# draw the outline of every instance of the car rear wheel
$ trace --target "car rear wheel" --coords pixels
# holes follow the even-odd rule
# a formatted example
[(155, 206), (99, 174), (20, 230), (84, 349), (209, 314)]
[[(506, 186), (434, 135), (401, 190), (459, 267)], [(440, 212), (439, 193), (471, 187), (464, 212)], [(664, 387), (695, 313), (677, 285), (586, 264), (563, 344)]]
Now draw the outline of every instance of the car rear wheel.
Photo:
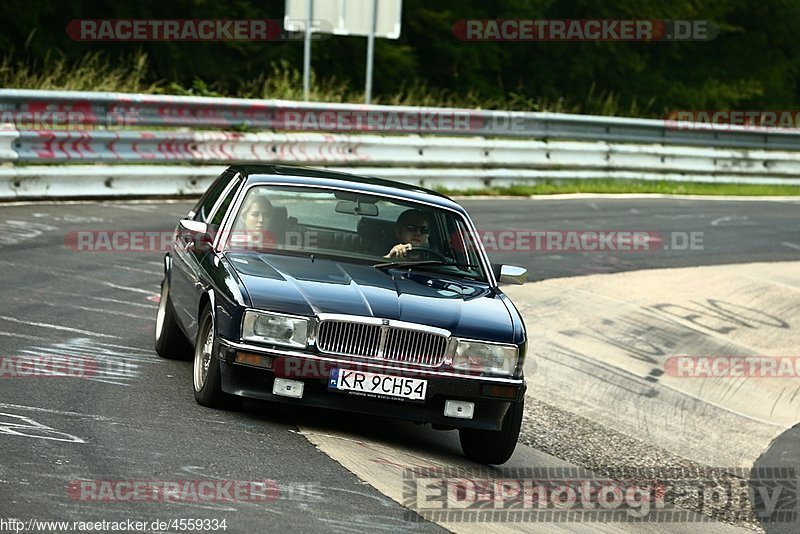
[(214, 408), (229, 409), (235, 409), (239, 407), (242, 399), (236, 396), (230, 395), (222, 391), (219, 361), (215, 354), (215, 330), (210, 306), (206, 305), (200, 317), (197, 341), (195, 345), (195, 353), (193, 367), (193, 383), (195, 399), (201, 405)]
[(169, 285), (166, 276), (162, 283), (160, 300), (156, 318), (155, 333), (155, 349), (158, 355), (167, 359), (188, 360), (191, 356), (191, 347), (189, 342), (176, 321), (174, 309), (170, 300)]
[(465, 428), (459, 429), (459, 434), (462, 450), (465, 456), (474, 461), (485, 464), (501, 464), (506, 462), (514, 452), (520, 432), (524, 409), (524, 401), (516, 403), (511, 403), (504, 419), (501, 431), (491, 431)]

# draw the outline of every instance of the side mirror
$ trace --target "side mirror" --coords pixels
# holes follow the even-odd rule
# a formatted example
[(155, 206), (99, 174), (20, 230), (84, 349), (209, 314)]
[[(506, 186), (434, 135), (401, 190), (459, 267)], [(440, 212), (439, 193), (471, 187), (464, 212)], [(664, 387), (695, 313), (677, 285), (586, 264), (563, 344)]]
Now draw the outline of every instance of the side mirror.
[(208, 223), (186, 219), (182, 219), (179, 224), (179, 231), (176, 237), (179, 245), (185, 250), (204, 251), (210, 250), (213, 242), (213, 236), (210, 235), (210, 229)]
[[(497, 276), (499, 282), (503, 283), (521, 285), (526, 282), (528, 274), (527, 269), (521, 267), (509, 265), (499, 265), (499, 276)], [(497, 268), (496, 273), (497, 275)]]
[(189, 219), (181, 219), (180, 224), (181, 228), (189, 232), (200, 234), (208, 234), (208, 224), (204, 222), (197, 221)]

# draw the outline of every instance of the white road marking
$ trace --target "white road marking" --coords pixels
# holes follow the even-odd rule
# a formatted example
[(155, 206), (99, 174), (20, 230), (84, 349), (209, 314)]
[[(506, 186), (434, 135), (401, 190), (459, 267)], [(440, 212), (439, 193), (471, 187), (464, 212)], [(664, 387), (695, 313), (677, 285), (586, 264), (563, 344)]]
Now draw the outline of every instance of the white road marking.
[(137, 358), (144, 361), (163, 363), (163, 360), (153, 357), (153, 351), (134, 348), (127, 345), (120, 345), (109, 342), (97, 342), (93, 340), (82, 338), (78, 338), (55, 346), (62, 347), (66, 346), (70, 348), (77, 347), (83, 350), (90, 350), (100, 354), (111, 355), (120, 355), (120, 350), (110, 350), (110, 348), (117, 349), (121, 349), (125, 351), (132, 351), (139, 352), (141, 356), (125, 355), (129, 358)]
[(132, 205), (116, 204), (113, 208), (120, 209), (124, 209), (132, 211), (141, 212), (151, 213), (155, 210), (156, 206), (150, 205), (140, 205), (136, 206)]
[(96, 223), (105, 222), (105, 219), (101, 217), (85, 216), (66, 215), (62, 217), (56, 217), (55, 220), (62, 221), (70, 223)]
[[(128, 266), (120, 265), (113, 265), (112, 267), (115, 269), (120, 269), (151, 275), (162, 275), (161, 269), (151, 270), (142, 269)], [(160, 267), (163, 267), (163, 265), (159, 264)]]
[(58, 231), (57, 227), (40, 223), (36, 223), (25, 221), (9, 220), (0, 223), (0, 245), (12, 245), (27, 241), (33, 240), (40, 236), (46, 231)]
[(88, 418), (99, 421), (108, 421), (112, 419), (102, 416), (69, 411), (57, 410), (31, 406), (6, 403), (0, 403), (0, 408), (47, 413), (72, 417)]
[(782, 242), (782, 245), (793, 249), (800, 250), (800, 245), (788, 242)]
[(11, 332), (6, 332), (0, 331), (0, 336), (13, 337), (32, 340), (39, 341), (41, 340), (41, 336), (37, 336), (17, 333)]
[(36, 212), (31, 215), (36, 218), (47, 218), (56, 221), (61, 221), (71, 223), (94, 223), (105, 222), (105, 219), (100, 217), (86, 216), (65, 215), (61, 217), (52, 215), (48, 213)]
[(70, 358), (88, 358), (96, 364), (91, 368), (91, 372), (80, 378), (86, 380), (115, 385), (128, 386), (141, 375), (141, 366), (145, 364), (162, 364), (163, 360), (153, 357), (149, 351), (82, 338), (75, 338), (62, 343), (53, 344), (41, 347), (33, 346), (18, 352), (22, 355)]
[(654, 214), (653, 218), (665, 219), (674, 220), (686, 219), (707, 218), (711, 216), (710, 214), (686, 214), (668, 215)]
[[(70, 308), (77, 309), (85, 311), (95, 312), (104, 314), (108, 314), (143, 320), (149, 320), (153, 319), (152, 317), (133, 314), (117, 311), (99, 308), (80, 306), (72, 304), (66, 305)], [(54, 305), (58, 307), (64, 307), (63, 305), (52, 303), (45, 303), (49, 305)]]
[[(70, 303), (48, 302), (37, 301), (34, 303), (38, 306), (42, 305), (62, 309), (67, 308), (103, 314), (108, 314), (143, 320), (150, 320), (154, 318), (150, 316), (138, 315), (120, 311), (101, 308), (82, 306)], [(32, 302), (18, 297), (12, 297), (11, 300), (18, 302)]]
[(57, 330), (62, 331), (78, 333), (80, 334), (98, 337), (107, 338), (121, 339), (120, 336), (99, 333), (58, 325), (47, 323), (43, 323), (26, 320), (22, 320), (11, 317), (0, 315), (0, 320), (4, 320), (10, 322), (32, 326)]
[[(75, 279), (88, 281), (92, 283), (114, 288), (150, 295), (155, 293), (151, 290), (145, 290), (138, 288), (120, 285), (105, 281), (99, 281), (96, 277), (84, 276), (78, 274), (74, 271), (81, 269), (78, 266), (74, 269), (60, 269), (45, 267), (38, 265), (25, 265), (24, 269), (36, 269), (46, 273), (58, 276), (66, 274)], [(15, 265), (7, 261), (0, 260), (0, 264), (12, 266)], [(148, 274), (157, 275), (158, 272), (148, 272)], [(113, 271), (113, 267), (106, 268)]]
[(724, 216), (713, 220), (710, 224), (715, 227), (722, 225), (722, 223), (741, 223), (735, 225), (744, 226), (753, 226), (757, 224), (754, 222), (749, 222), (749, 216), (732, 215), (730, 216)]
[(132, 306), (145, 308), (151, 311), (154, 307), (153, 305), (127, 301), (105, 297), (101, 297), (88, 295), (56, 291), (51, 291), (47, 293), (55, 295), (82, 297), (104, 302), (123, 304), (127, 306)]
[(140, 293), (145, 294), (149, 296), (154, 294), (154, 290), (145, 290), (138, 288), (131, 287), (114, 284), (110, 282), (100, 281), (95, 281), (95, 283), (109, 287), (117, 289), (125, 290)]
[(85, 443), (85, 441), (73, 435), (61, 432), (23, 416), (0, 412), (0, 434), (12, 435), (57, 441), (79, 443)]

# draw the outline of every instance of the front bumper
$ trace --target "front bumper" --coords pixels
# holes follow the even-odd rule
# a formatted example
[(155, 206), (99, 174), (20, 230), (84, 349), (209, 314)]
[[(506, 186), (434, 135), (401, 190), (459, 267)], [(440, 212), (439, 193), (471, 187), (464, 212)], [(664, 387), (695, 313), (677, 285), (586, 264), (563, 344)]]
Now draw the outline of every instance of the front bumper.
[[(364, 362), (286, 350), (278, 351), (221, 340), (217, 355), (220, 361), (221, 387), (226, 393), (251, 398), (296, 405), (315, 407), (394, 418), (455, 428), (472, 428), (486, 430), (499, 430), (511, 402), (522, 402), (526, 387), (524, 379), (508, 379), (474, 376), (415, 368), (402, 368), (393, 363)], [(426, 398), (424, 402), (372, 398), (328, 389), (328, 372), (332, 366), (341, 369), (373, 372), (396, 376), (410, 376), (427, 380)], [(297, 399), (272, 394), (274, 380), (277, 376), (303, 381), (304, 385), (303, 398)], [(445, 400), (473, 401), (475, 407), (472, 419), (463, 419), (444, 416)], [(272, 357), (272, 370), (234, 363), (236, 350)], [(497, 389), (493, 386), (502, 386), (504, 397), (496, 396)], [(286, 370), (296, 370), (292, 374)]]

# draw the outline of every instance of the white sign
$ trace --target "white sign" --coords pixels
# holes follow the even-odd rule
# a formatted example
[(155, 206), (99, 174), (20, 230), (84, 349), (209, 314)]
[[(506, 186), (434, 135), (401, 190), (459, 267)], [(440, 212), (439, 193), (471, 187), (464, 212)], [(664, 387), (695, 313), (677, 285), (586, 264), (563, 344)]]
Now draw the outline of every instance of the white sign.
[[(312, 22), (311, 32), (332, 33), (337, 35), (368, 36), (372, 28), (372, 18), (373, 0), (313, 0), (311, 21), (320, 21), (317, 25)], [(377, 0), (377, 15), (374, 35), (381, 38), (398, 39), (400, 35), (401, 27), (402, 0)], [(284, 28), (288, 31), (305, 32), (305, 22), (308, 18), (308, 0), (286, 0), (286, 12), (284, 22)]]

